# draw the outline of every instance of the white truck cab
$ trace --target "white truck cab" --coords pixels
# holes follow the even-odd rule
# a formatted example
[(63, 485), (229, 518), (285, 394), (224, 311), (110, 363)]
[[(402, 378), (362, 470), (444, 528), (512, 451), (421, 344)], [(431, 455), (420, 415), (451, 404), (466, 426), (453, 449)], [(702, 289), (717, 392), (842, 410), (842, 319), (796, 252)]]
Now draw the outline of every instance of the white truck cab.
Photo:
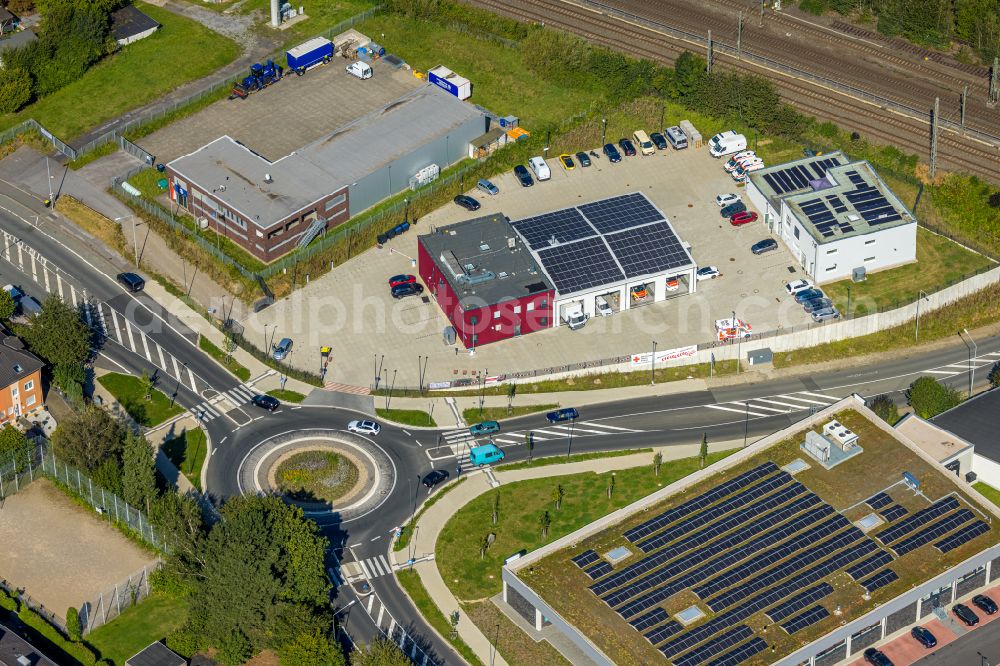
[(736, 133), (734, 129), (717, 134), (709, 140), (710, 155), (717, 158), (739, 152), (745, 150), (747, 146), (746, 136)]
[(346, 71), (350, 74), (362, 80), (372, 78), (373, 72), (372, 68), (368, 63), (361, 61), (356, 61), (347, 66)]
[(582, 304), (578, 303), (574, 303), (565, 307), (562, 315), (564, 323), (572, 330), (577, 330), (584, 327), (587, 321), (587, 316), (583, 309)]

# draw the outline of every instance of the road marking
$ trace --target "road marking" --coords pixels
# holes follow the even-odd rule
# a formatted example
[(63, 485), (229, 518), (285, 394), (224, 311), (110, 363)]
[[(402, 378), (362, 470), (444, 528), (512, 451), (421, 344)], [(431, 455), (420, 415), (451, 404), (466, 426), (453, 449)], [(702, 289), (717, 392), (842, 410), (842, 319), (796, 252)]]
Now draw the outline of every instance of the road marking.
[[(785, 409), (763, 406), (765, 405), (752, 404), (751, 406), (755, 409), (760, 409), (772, 412), (781, 413), (788, 413), (790, 410)], [(750, 403), (755, 403), (756, 401), (751, 400)], [(740, 404), (738, 403), (729, 403), (732, 404)]]
[(643, 432), (640, 430), (638, 430), (605, 424), (601, 422), (583, 422), (589, 425), (620, 431), (631, 432)]
[(829, 404), (829, 402), (809, 399), (803, 398), (796, 395), (784, 395), (779, 397), (783, 398), (781, 399), (791, 400), (813, 404), (823, 405), (825, 406)]
[(923, 370), (916, 374), (934, 374), (945, 375), (952, 376), (950, 375), (960, 374), (960, 371), (955, 371), (933, 370)]
[(222, 440), (220, 440), (220, 445), (224, 443), (228, 438), (228, 434), (227, 436), (222, 438)]
[(370, 540), (372, 542), (376, 541), (382, 538), (382, 535), (378, 535)]
[(117, 340), (118, 343), (124, 346), (123, 343), (120, 327), (115, 310), (111, 309), (112, 321), (113, 321), (114, 329)]
[(392, 573), (392, 568), (390, 564), (386, 559), (385, 555), (378, 555), (379, 559), (380, 559), (382, 564), (385, 568), (387, 574)]
[[(541, 429), (539, 430), (531, 430), (532, 434), (539, 433), (556, 436), (561, 437), (566, 433), (559, 432), (555, 432), (548, 430)], [(540, 440), (543, 441), (545, 440)]]
[(371, 595), (368, 602), (367, 607), (368, 614), (370, 615), (375, 600), (375, 596)]
[(578, 426), (550, 426), (550, 428), (559, 429), (565, 432), (561, 434), (570, 433), (581, 433), (600, 434), (604, 435), (611, 434), (604, 431), (586, 429)]
[(135, 343), (133, 335), (131, 325), (127, 319), (125, 323), (125, 328), (128, 338), (131, 351), (135, 352)]
[(755, 416), (770, 416), (770, 414), (766, 414), (750, 411), (746, 408), (738, 409), (726, 407), (719, 405), (704, 405), (704, 407), (720, 410), (728, 411), (737, 413), (742, 414), (749, 414)]
[(140, 339), (143, 344), (143, 348), (147, 359), (151, 364), (153, 361), (149, 349), (146, 335), (139, 330)]
[(411, 436), (411, 433), (408, 431), (404, 429), (402, 429), (402, 432), (407, 436)]
[(365, 564), (363, 560), (359, 560), (357, 561), (362, 570), (362, 571), (367, 579), (371, 579), (372, 577), (370, 573), (366, 567), (365, 568)]
[(753, 402), (761, 402), (770, 404), (779, 405), (793, 409), (800, 410), (807, 409), (807, 407), (798, 404), (783, 402), (776, 400), (767, 399), (761, 398), (750, 399)]
[(376, 619), (376, 624), (380, 629), (385, 609), (385, 608), (384, 604), (380, 604), (380, 609), (377, 620)]
[(189, 378), (192, 390), (196, 393), (198, 392), (195, 381), (195, 377), (191, 369), (189, 367), (188, 370)]
[(174, 369), (174, 377), (179, 379), (181, 377), (181, 373), (175, 356), (171, 355), (172, 364)]

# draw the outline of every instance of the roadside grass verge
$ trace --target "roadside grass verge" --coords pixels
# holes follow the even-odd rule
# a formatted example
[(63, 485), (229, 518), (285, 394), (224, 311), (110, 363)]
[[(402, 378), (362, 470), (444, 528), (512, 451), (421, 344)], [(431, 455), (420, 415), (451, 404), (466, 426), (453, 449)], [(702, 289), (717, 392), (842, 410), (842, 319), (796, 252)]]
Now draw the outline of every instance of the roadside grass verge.
[(240, 49), (236, 43), (194, 21), (153, 5), (141, 3), (141, 10), (162, 25), (152, 36), (127, 46), (96, 64), (77, 80), (49, 95), (38, 100), (17, 113), (0, 116), (0, 129), (7, 128), (32, 117), (63, 140), (69, 140), (106, 121), (161, 97), (181, 84), (203, 77), (230, 63), (239, 55)]
[(494, 420), (498, 421), (534, 413), (550, 411), (559, 408), (559, 404), (544, 404), (540, 405), (529, 405), (512, 407), (509, 411), (507, 407), (486, 407), (481, 411), (477, 408), (471, 408), (463, 410), (463, 418), (466, 423), (474, 423), (484, 421)]
[(376, 408), (376, 413), (380, 418), (400, 424), (421, 427), (436, 427), (436, 423), (431, 415), (427, 412), (421, 410), (393, 409)]
[(87, 635), (86, 640), (100, 652), (101, 658), (110, 660), (117, 666), (125, 666), (127, 660), (154, 642), (158, 641), (182, 627), (188, 615), (188, 605), (186, 597), (161, 591), (153, 591), (146, 599), (122, 612), (120, 616), (109, 623), (97, 628)]
[(413, 527), (423, 514), (427, 510), (445, 495), (465, 481), (467, 477), (463, 476), (456, 481), (445, 486), (429, 497), (420, 507), (413, 519), (407, 525), (403, 526), (400, 537), (396, 539), (393, 545), (393, 551), (398, 552), (408, 547), (410, 538), (413, 531)]
[(307, 397), (303, 394), (295, 391), (284, 389), (275, 389), (267, 392), (267, 395), (271, 396), (283, 402), (297, 404), (302, 402)]
[(495, 644), (498, 653), (512, 666), (572, 666), (547, 640), (535, 640), (527, 635), (489, 600), (462, 604), (463, 611)]
[[(915, 334), (915, 321), (864, 336), (845, 339), (808, 348), (775, 353), (773, 363), (775, 368), (818, 363), (854, 356), (878, 353), (901, 349), (911, 349), (916, 345)], [(923, 343), (954, 336), (963, 328), (974, 329), (1000, 320), (1000, 284), (994, 284), (978, 292), (939, 309), (922, 314), (920, 320), (920, 342)]]
[(205, 432), (199, 428), (187, 430), (175, 437), (164, 442), (162, 448), (166, 456), (195, 487), (201, 490), (201, 472), (207, 453), (207, 438)]
[(128, 258), (132, 253), (127, 251), (127, 242), (120, 225), (74, 198), (68, 195), (59, 196), (58, 204), (60, 213), (68, 218), (85, 231), (99, 240), (109, 248), (116, 251), (124, 257)]
[(848, 314), (848, 293), (850, 293), (851, 312), (857, 317), (880, 310), (891, 309), (911, 302), (917, 298), (919, 290), (930, 294), (996, 265), (993, 261), (982, 255), (968, 250), (948, 238), (919, 227), (917, 238), (917, 262), (868, 275), (863, 283), (854, 283), (850, 280), (844, 280), (824, 286), (824, 290), (841, 312)]
[[(523, 549), (530, 552), (699, 469), (699, 458), (694, 457), (664, 462), (658, 477), (651, 464), (615, 471), (615, 484), (611, 499), (606, 496), (612, 473), (597, 474), (590, 472), (521, 481), (503, 485), (499, 489), (482, 494), (457, 511), (442, 530), (435, 546), (436, 559), (441, 575), (458, 599), (471, 601), (490, 597), (502, 590), (500, 572), (504, 559)], [(543, 538), (539, 526), (540, 517), (547, 511), (551, 520), (548, 535)], [(561, 508), (556, 510), (552, 495), (560, 485), (565, 493)], [(490, 532), (496, 537), (481, 559), (479, 546)], [(494, 525), (491, 520), (495, 497), (499, 494), (499, 521)], [(709, 454), (706, 466), (729, 455), (728, 451)]]
[(238, 378), (244, 382), (250, 379), (251, 374), (249, 369), (239, 363), (231, 357), (227, 360), (225, 352), (214, 344), (214, 343), (206, 337), (199, 335), (199, 348), (208, 354)]
[(153, 427), (184, 411), (182, 407), (169, 399), (163, 392), (154, 388), (150, 393), (151, 398), (147, 401), (141, 380), (133, 376), (116, 373), (108, 373), (98, 378), (99, 382), (112, 394), (130, 416), (139, 424), (146, 427)]
[[(497, 466), (498, 471), (507, 471), (587, 461), (596, 459), (620, 457), (643, 453), (653, 454), (653, 449), (649, 448), (634, 449), (574, 454), (568, 457), (560, 455), (533, 458), (530, 462), (524, 461)], [(649, 464), (652, 466), (652, 456)]]
[(397, 579), (421, 614), (442, 637), (454, 647), (465, 660), (476, 666), (484, 666), (469, 646), (459, 637), (452, 638), (450, 622), (435, 604), (415, 571), (406, 569), (395, 572)]
[(997, 489), (983, 482), (977, 482), (973, 484), (973, 488), (985, 497), (991, 502), (999, 507), (1000, 507), (1000, 490)]

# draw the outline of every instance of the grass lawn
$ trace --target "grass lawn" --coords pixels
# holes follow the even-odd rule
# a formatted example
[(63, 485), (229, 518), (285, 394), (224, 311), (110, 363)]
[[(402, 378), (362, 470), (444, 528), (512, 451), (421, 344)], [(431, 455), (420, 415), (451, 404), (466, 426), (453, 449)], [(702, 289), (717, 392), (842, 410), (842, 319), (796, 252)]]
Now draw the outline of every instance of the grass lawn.
[(483, 666), (483, 664), (465, 642), (459, 637), (451, 638), (451, 625), (449, 620), (441, 611), (430, 597), (417, 574), (411, 570), (401, 570), (396, 573), (397, 579), (421, 614), (438, 632), (446, 640), (471, 664), (475, 666)]
[(484, 407), (481, 413), (478, 408), (472, 408), (463, 410), (463, 419), (470, 424), (482, 421), (499, 420), (540, 412), (556, 410), (560, 405), (556, 404), (544, 404), (538, 405), (515, 406), (510, 411), (505, 407)]
[(195, 487), (201, 490), (201, 472), (207, 452), (207, 438), (205, 432), (199, 428), (187, 431), (163, 443), (163, 452)]
[(435, 427), (436, 423), (431, 415), (425, 411), (419, 410), (391, 409), (376, 408), (376, 415), (382, 418), (399, 424), (423, 427)]
[[(587, 460), (627, 456), (640, 453), (653, 453), (652, 449), (634, 449), (573, 454), (568, 459), (562, 455), (551, 456), (540, 458), (533, 458), (530, 462), (526, 461), (502, 465), (497, 469), (504, 471), (547, 466), (568, 463), (582, 462)], [(650, 457), (650, 465), (652, 465), (652, 457)]]
[[(341, 22), (366, 10), (378, 3), (374, 0), (313, 0), (304, 5), (308, 19), (292, 26), (278, 33), (286, 46), (291, 46), (325, 31)], [(247, 0), (241, 7), (239, 11), (244, 14), (257, 9), (270, 20), (270, 0)], [(369, 37), (379, 42), (381, 37), (376, 33), (369, 33)], [(261, 30), (272, 30), (264, 25)]]
[(225, 352), (218, 347), (210, 340), (203, 336), (199, 336), (199, 348), (203, 351), (207, 353), (242, 381), (246, 381), (250, 379), (250, 371), (231, 357), (227, 362)]
[(355, 487), (359, 477), (359, 469), (346, 458), (330, 451), (307, 451), (294, 454), (280, 464), (276, 473), (277, 486), (291, 497), (298, 500), (334, 502)]
[(138, 604), (129, 608), (111, 622), (96, 629), (86, 637), (86, 641), (100, 652), (101, 658), (110, 660), (117, 666), (123, 666), (128, 659), (152, 643), (161, 639), (180, 628), (185, 622), (188, 611), (187, 600), (183, 597), (154, 591), (150, 596)]
[(114, 396), (132, 418), (141, 425), (148, 427), (154, 426), (184, 411), (181, 406), (173, 402), (162, 392), (156, 389), (151, 390), (151, 400), (146, 400), (142, 383), (140, 379), (132, 376), (116, 373), (109, 373), (98, 378), (99, 382)]
[(232, 61), (239, 55), (240, 50), (237, 44), (194, 21), (149, 4), (139, 3), (141, 10), (162, 25), (152, 36), (126, 47), (94, 66), (75, 82), (13, 114), (0, 115), (0, 129), (11, 126), (32, 117), (65, 141), (127, 111), (155, 100), (181, 84), (206, 76)]
[(302, 402), (306, 396), (298, 392), (284, 389), (275, 389), (267, 392), (267, 395), (274, 397), (283, 402), (297, 404)]
[(120, 226), (115, 222), (68, 195), (62, 195), (58, 203), (61, 214), (69, 218), (78, 226), (102, 242), (110, 248), (116, 250), (130, 258), (133, 253), (125, 250), (130, 249)]
[(994, 504), (1000, 507), (1000, 490), (982, 482), (977, 482), (973, 484), (973, 488)]
[(917, 263), (878, 272), (868, 276), (864, 282), (855, 284), (849, 279), (823, 286), (824, 290), (842, 312), (847, 312), (848, 288), (851, 293), (851, 312), (859, 316), (882, 309), (899, 307), (915, 300), (920, 290), (930, 293), (963, 280), (979, 271), (996, 265), (990, 259), (966, 249), (949, 239), (918, 226), (917, 247)]
[(393, 551), (398, 552), (404, 550), (408, 545), (413, 526), (418, 521), (425, 511), (431, 507), (445, 495), (465, 481), (467, 477), (463, 476), (456, 481), (445, 486), (432, 495), (423, 503), (411, 522), (404, 526), (400, 536), (393, 544)]

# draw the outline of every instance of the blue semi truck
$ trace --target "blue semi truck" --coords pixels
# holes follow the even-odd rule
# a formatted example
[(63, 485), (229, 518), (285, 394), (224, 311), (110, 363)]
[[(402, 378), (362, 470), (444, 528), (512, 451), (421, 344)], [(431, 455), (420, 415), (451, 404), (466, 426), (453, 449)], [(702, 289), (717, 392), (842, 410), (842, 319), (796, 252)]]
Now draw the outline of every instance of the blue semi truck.
[(321, 37), (316, 37), (292, 48), (287, 51), (286, 58), (288, 68), (300, 76), (307, 70), (319, 64), (326, 64), (332, 59), (334, 51), (332, 41)]

